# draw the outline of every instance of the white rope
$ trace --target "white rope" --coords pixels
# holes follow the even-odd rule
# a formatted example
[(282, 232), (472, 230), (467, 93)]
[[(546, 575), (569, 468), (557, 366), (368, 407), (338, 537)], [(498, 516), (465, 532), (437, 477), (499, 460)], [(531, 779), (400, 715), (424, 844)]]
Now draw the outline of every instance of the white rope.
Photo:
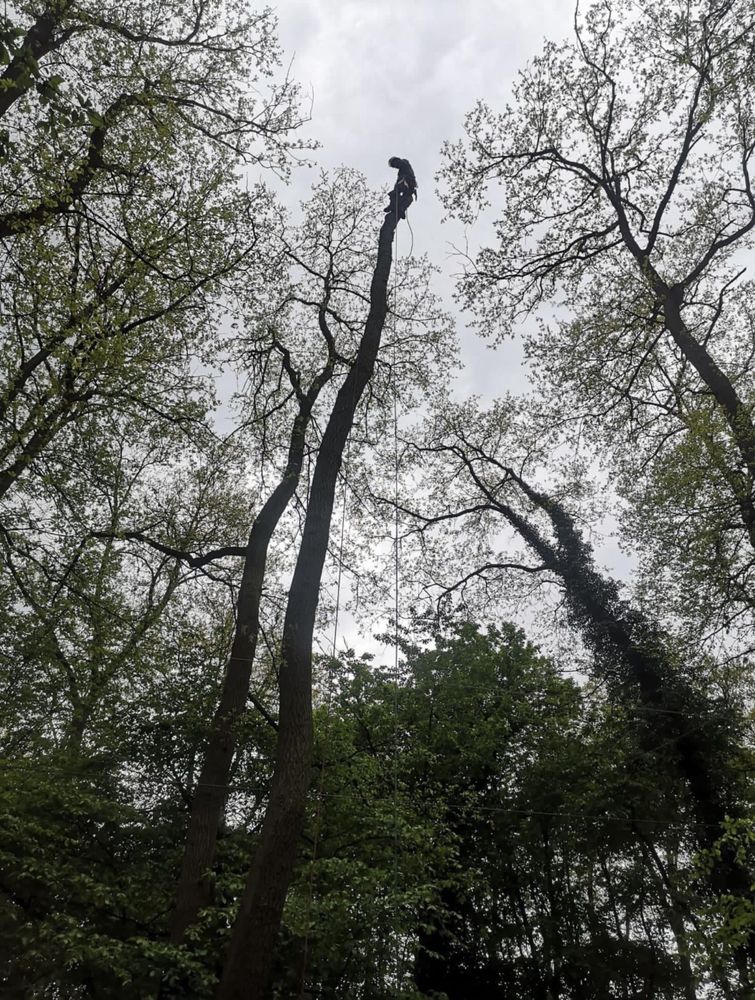
[[(341, 588), (342, 580), (344, 539), (347, 503), (347, 486), (345, 477), (342, 473), (342, 505), (339, 548), (334, 624), (332, 646), (332, 660), (334, 661), (336, 657), (338, 625), (339, 621)], [(348, 469), (350, 458), (350, 435), (347, 440), (346, 459), (344, 465)], [(327, 696), (328, 713), (330, 709), (330, 682), (332, 678), (332, 664), (329, 669), (329, 684)]]
[[(315, 867), (318, 857), (319, 838), (322, 824), (322, 818), (325, 796), (324, 786), (326, 765), (324, 755), (320, 767), (316, 812), (308, 893), (306, 922), (298, 1000), (304, 1000), (308, 995), (306, 991), (306, 977), (309, 953), (310, 925), (311, 913), (314, 895)], [(339, 613), (343, 565), (343, 555), (347, 502), (347, 491), (345, 477), (342, 473), (342, 506), (340, 532), (333, 638), (331, 655), (327, 671), (326, 700), (326, 734), (329, 730), (332, 706), (333, 681), (335, 669)], [(348, 469), (350, 450), (350, 439), (347, 439), (347, 447), (345, 465)]]
[[(398, 400), (398, 385), (396, 373), (397, 355), (398, 287), (398, 232), (399, 210), (397, 192), (396, 197), (396, 227), (394, 231), (394, 291), (393, 344), (392, 358), (393, 368), (394, 506), (395, 511), (394, 528), (394, 707), (393, 808), (394, 822), (394, 899), (398, 898), (399, 884), (398, 786), (398, 728), (399, 682), (400, 538), (400, 525), (398, 501), (399, 487)], [(306, 998), (306, 977), (309, 953), (310, 921), (314, 892), (315, 866), (318, 850), (324, 798), (325, 759), (321, 764), (307, 903), (307, 912), (299, 990), (299, 1000)], [(326, 701), (326, 720), (330, 720), (334, 668), (336, 659), (338, 627), (339, 623), (347, 501), (346, 481), (342, 474), (343, 496), (341, 517), (332, 650), (327, 676)], [(397, 933), (395, 958), (397, 988), (401, 986), (401, 944)], [(350, 438), (347, 442), (345, 466), (349, 466)]]
[[(398, 398), (397, 357), (398, 294), (398, 240), (399, 200), (397, 191), (396, 196), (396, 227), (394, 231), (395, 254), (394, 277), (393, 367), (393, 427), (394, 449), (394, 627), (394, 748), (393, 771), (394, 852), (394, 906), (398, 896), (400, 882), (399, 859), (398, 792), (398, 763), (399, 741), (398, 719), (399, 699), (399, 619), (400, 597), (400, 538), (399, 534), (400, 524), (398, 500), (399, 488)], [(396, 949), (395, 955), (397, 991), (401, 988), (402, 973), (401, 966), (401, 943), (397, 931), (395, 935)]]

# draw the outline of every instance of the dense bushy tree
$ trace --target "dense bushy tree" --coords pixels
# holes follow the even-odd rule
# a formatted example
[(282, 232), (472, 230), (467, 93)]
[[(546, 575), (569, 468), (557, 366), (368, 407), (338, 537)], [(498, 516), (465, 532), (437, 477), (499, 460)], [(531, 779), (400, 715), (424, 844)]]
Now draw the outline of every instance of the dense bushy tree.
[(597, 692), (589, 696), (534, 650), (512, 626), (480, 630), (468, 624), (447, 627), (422, 649), (405, 643), (401, 676), (352, 657), (329, 667), (334, 701), (321, 709), (318, 758), (321, 774), (312, 797), (310, 836), (300, 879), (289, 905), (289, 934), (281, 958), (280, 997), (297, 996), (304, 981), (312, 996), (379, 997), (389, 992), (408, 997), (530, 996), (541, 997), (695, 996), (698, 979), (690, 964), (688, 932), (696, 926), (677, 869), (691, 847), (683, 797), (672, 802), (641, 741), (642, 713), (611, 708)]
[(241, 281), (266, 213), (267, 198), (260, 189), (240, 190), (233, 176), (241, 165), (252, 162), (284, 169), (300, 118), (295, 85), (270, 83), (268, 95), (254, 96), (249, 83), (271, 76), (278, 58), (270, 11), (257, 15), (231, 4), (106, 6), (62, 0), (41, 9), (25, 3), (7, 7), (2, 30), (6, 60), (2, 106), (3, 146), (0, 155), (0, 239), (2, 243), (0, 310), (3, 320), (0, 403), (0, 495), (35, 467), (56, 440), (68, 452), (75, 443), (69, 431), (78, 420), (103, 412), (152, 413), (156, 429), (191, 431), (207, 406), (206, 390), (197, 377), (198, 365), (212, 356), (209, 341), (220, 306), (219, 297), (231, 279)]
[[(227, 640), (228, 610), (218, 616), (217, 591), (234, 579), (222, 567), (184, 599), (204, 565), (175, 558), (239, 539), (255, 492), (236, 489), (245, 473), (236, 439), (219, 444), (211, 426), (214, 396), (207, 372), (221, 363), (229, 293), (261, 271), (260, 238), (272, 225), (271, 197), (260, 187), (239, 184), (238, 169), (251, 163), (285, 173), (301, 119), (296, 85), (274, 79), (278, 58), (272, 13), (231, 4), (105, 6), (65, 1), (40, 7), (24, 3), (6, 5), (0, 26), (2, 73), (0, 157), (0, 355), (0, 481), (5, 605), (3, 612), (3, 741), (19, 767), (9, 772), (18, 835), (4, 856), (11, 889), (25, 868), (24, 844), (31, 844), (47, 786), (63, 775), (51, 818), (50, 849), (69, 823), (67, 802), (91, 801), (94, 816), (61, 864), (88, 857), (100, 807), (135, 829), (145, 771), (183, 787), (170, 808), (179, 830), (207, 723), (201, 693), (213, 684), (213, 661)], [(41, 891), (37, 867), (29, 905), (12, 895), (7, 949), (14, 989), (60, 988), (126, 991), (130, 965), (142, 976), (140, 991), (160, 966), (117, 939), (161, 936), (171, 895), (147, 906), (144, 926), (123, 921), (106, 927), (80, 921), (86, 899), (101, 889), (71, 886), (71, 908), (66, 901), (65, 884)], [(176, 637), (205, 634), (205, 660), (193, 691), (183, 688), (184, 713), (194, 715), (194, 745), (174, 759), (163, 748), (159, 764), (141, 753), (136, 733), (160, 734), (173, 723), (158, 695), (182, 660), (167, 638), (172, 622)], [(49, 938), (48, 957), (38, 963), (24, 943)], [(42, 776), (35, 787), (21, 781), (25, 768), (39, 766)], [(132, 914), (140, 903), (125, 885), (119, 898)], [(124, 848), (122, 864), (133, 864), (137, 885), (140, 859)], [(101, 935), (92, 954), (73, 939)], [(94, 757), (102, 788), (86, 785)], [(107, 938), (114, 961), (107, 974)]]
[[(625, 664), (643, 702), (669, 713), (655, 728), (671, 737), (679, 768), (703, 811), (698, 814), (698, 844), (706, 851), (716, 839), (716, 860), (708, 870), (719, 916), (728, 927), (741, 995), (751, 989), (755, 942), (750, 861), (728, 836), (729, 823), (750, 815), (751, 791), (738, 767), (746, 738), (737, 697), (715, 724), (728, 678), (749, 667), (753, 554), (753, 443), (750, 292), (745, 265), (755, 228), (752, 60), (755, 20), (747, 3), (655, 4), (594, 3), (576, 12), (573, 42), (547, 45), (519, 76), (510, 106), (500, 112), (481, 102), (467, 118), (467, 139), (447, 147), (443, 175), (447, 208), (470, 223), (484, 207), (494, 209), (494, 239), (468, 265), (459, 290), (486, 335), (510, 335), (528, 317), (526, 339), (536, 381), (536, 398), (494, 407), (479, 425), (473, 404), (451, 415), (446, 440), (433, 436), (430, 448), (447, 459), (446, 483), (457, 485), (456, 512), (492, 539), (491, 523), (499, 514), (537, 556), (535, 565), (498, 554), (458, 574), (453, 589), (506, 572), (554, 575), (564, 590), (568, 618), (581, 629), (599, 670), (622, 702), (631, 704), (632, 690), (620, 691)], [(621, 517), (625, 541), (633, 543), (641, 569), (633, 603), (597, 570), (575, 524), (575, 513)], [(586, 504), (589, 457), (603, 464), (601, 502)], [(562, 478), (557, 471), (576, 438), (582, 451)], [(518, 438), (505, 423), (507, 416), (520, 424)], [(733, 671), (725, 669), (732, 651), (740, 657)], [(699, 656), (703, 642), (718, 664)], [(728, 897), (738, 901), (727, 919)]]

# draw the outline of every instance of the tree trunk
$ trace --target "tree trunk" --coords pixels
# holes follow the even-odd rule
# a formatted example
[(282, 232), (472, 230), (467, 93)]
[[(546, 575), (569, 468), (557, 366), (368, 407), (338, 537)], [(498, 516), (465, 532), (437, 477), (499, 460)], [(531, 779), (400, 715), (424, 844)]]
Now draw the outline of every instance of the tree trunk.
[(666, 915), (676, 943), (678, 960), (682, 975), (685, 1000), (697, 1000), (696, 981), (692, 969), (688, 953), (687, 935), (682, 914), (676, 907), (672, 901), (666, 909)]
[(299, 409), (292, 428), (287, 464), (280, 481), (256, 517), (249, 536), (237, 605), (236, 627), (219, 704), (212, 722), (207, 749), (194, 794), (170, 934), (172, 943), (180, 943), (188, 926), (194, 922), (200, 909), (210, 904), (212, 887), (210, 873), (214, 862), (218, 832), (223, 817), (233, 756), (236, 748), (235, 726), (245, 710), (259, 633), (259, 612), (269, 545), (273, 534), (298, 485), (303, 463), (306, 429), (319, 391), (332, 374), (335, 357), (330, 345), (328, 361), (313, 381), (307, 393), (300, 396)]
[(751, 547), (755, 550), (755, 502), (753, 498), (753, 484), (755, 480), (755, 429), (749, 409), (742, 400), (733, 384), (716, 363), (705, 347), (691, 335), (681, 316), (681, 291), (665, 288), (662, 296), (665, 326), (684, 356), (692, 365), (719, 405), (742, 459), (746, 472), (735, 473), (732, 477), (741, 518), (748, 535)]
[(311, 677), (313, 632), (322, 573), (328, 542), (336, 483), (344, 449), (361, 395), (372, 375), (387, 312), (387, 289), (392, 257), (391, 244), (397, 221), (389, 212), (380, 230), (377, 261), (371, 285), (369, 312), (355, 362), (338, 393), (322, 439), (314, 472), (299, 553), (291, 583), (283, 631), (278, 744), (270, 795), (259, 842), (243, 894), (217, 996), (218, 1000), (262, 1000), (268, 983), (285, 899), (294, 869), (311, 777), (312, 733)]
[[(595, 569), (589, 547), (585, 544), (564, 507), (511, 473), (511, 477), (530, 500), (550, 517), (559, 546), (548, 543), (531, 523), (503, 503), (497, 506), (524, 539), (540, 556), (546, 566), (563, 580), (571, 619), (597, 654), (598, 669), (604, 664), (608, 681), (612, 683), (611, 672), (623, 668), (622, 688), (637, 684), (641, 703), (655, 710), (654, 737), (656, 744), (668, 743), (678, 771), (689, 785), (697, 820), (697, 842), (707, 850), (724, 834), (726, 818), (741, 816), (741, 801), (726, 784), (717, 762), (716, 736), (724, 747), (729, 739), (725, 731), (727, 719), (705, 721), (706, 703), (680, 675), (666, 649), (662, 633), (620, 599), (616, 585)], [(710, 878), (715, 891), (753, 901), (751, 878), (731, 848), (724, 848)], [(755, 933), (750, 933), (747, 946), (750, 962), (755, 964)], [(744, 984), (749, 985), (749, 973), (741, 972)]]
[(69, 37), (71, 30), (61, 32), (60, 25), (71, 4), (65, 0), (61, 3), (54, 3), (45, 9), (27, 31), (17, 53), (0, 76), (1, 87), (0, 92), (0, 118), (4, 115), (15, 102), (34, 85), (32, 66), (50, 52), (59, 47), (61, 43)]

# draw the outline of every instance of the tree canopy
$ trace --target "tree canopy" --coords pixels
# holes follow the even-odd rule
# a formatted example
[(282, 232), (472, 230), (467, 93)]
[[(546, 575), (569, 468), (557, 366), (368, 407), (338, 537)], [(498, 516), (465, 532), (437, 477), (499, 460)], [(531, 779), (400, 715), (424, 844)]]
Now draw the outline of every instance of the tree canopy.
[[(0, 14), (0, 993), (7, 998), (150, 998), (407, 1000), (657, 998), (749, 1000), (755, 988), (755, 860), (752, 651), (755, 508), (751, 254), (755, 237), (755, 14), (746, 0), (598, 0), (576, 8), (572, 40), (547, 41), (521, 70), (506, 108), (481, 99), (440, 154), (437, 182), (447, 218), (465, 223), (473, 245), (451, 290), (430, 258), (405, 250), (399, 187), (386, 203), (354, 164), (319, 173), (302, 205), (285, 185), (303, 158), (317, 162), (303, 93), (282, 62), (274, 12), (226, 0), (126, 4), (18, 0)], [(532, 373), (530, 388), (485, 401), (458, 391), (456, 319), (490, 340), (521, 340)], [(599, 541), (608, 523), (634, 563), (622, 576), (603, 567)]]

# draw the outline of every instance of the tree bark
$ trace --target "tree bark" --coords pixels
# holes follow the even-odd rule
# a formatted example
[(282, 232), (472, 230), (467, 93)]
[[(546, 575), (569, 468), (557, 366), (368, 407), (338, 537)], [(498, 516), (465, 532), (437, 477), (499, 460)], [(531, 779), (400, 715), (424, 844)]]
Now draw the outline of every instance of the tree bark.
[(755, 480), (755, 431), (750, 410), (740, 397), (734, 385), (716, 363), (705, 347), (691, 335), (681, 316), (681, 290), (664, 288), (655, 290), (662, 297), (665, 327), (684, 356), (695, 369), (717, 402), (728, 425), (746, 471), (736, 475), (737, 505), (752, 548), (755, 549), (755, 502), (753, 498), (753, 484)]
[[(559, 545), (550, 544), (530, 522), (505, 504), (495, 504), (525, 541), (536, 551), (547, 567), (564, 581), (567, 604), (573, 621), (597, 655), (598, 667), (623, 670), (621, 685), (637, 684), (641, 702), (658, 713), (653, 736), (668, 743), (679, 773), (689, 786), (697, 820), (696, 839), (702, 849), (710, 849), (725, 830), (725, 819), (742, 815), (741, 805), (717, 765), (714, 727), (722, 732), (722, 742), (728, 738), (723, 730), (725, 722), (704, 724), (705, 703), (680, 676), (667, 652), (662, 634), (638, 612), (621, 600), (614, 582), (602, 576), (594, 567), (590, 550), (575, 527), (571, 517), (560, 504), (509, 473), (528, 499), (549, 516)], [(713, 890), (753, 902), (752, 879), (731, 848), (724, 848), (711, 876)], [(755, 933), (750, 934), (746, 945), (750, 963), (755, 963)], [(750, 983), (750, 975), (740, 963), (740, 973), (746, 989)], [(607, 680), (612, 681), (610, 670), (606, 670)]]
[(371, 284), (369, 312), (355, 361), (338, 393), (322, 439), (314, 472), (300, 547), (290, 589), (283, 630), (278, 743), (270, 795), (259, 842), (243, 894), (216, 1000), (262, 1000), (271, 974), (273, 954), (287, 892), (293, 872), (311, 778), (312, 734), (311, 678), (313, 633), (322, 573), (328, 542), (336, 483), (346, 442), (360, 398), (373, 372), (387, 312), (387, 290), (392, 258), (392, 241), (397, 222), (395, 215), (387, 214), (380, 230), (377, 260)]
[(0, 82), (3, 86), (0, 90), (0, 118), (32, 86), (33, 80), (32, 65), (57, 48), (72, 34), (73, 28), (60, 32), (60, 25), (71, 4), (67, 0), (63, 2), (52, 4), (42, 12), (26, 33), (17, 53), (0, 76)]
[(313, 381), (306, 394), (300, 393), (299, 409), (292, 428), (286, 467), (280, 481), (255, 519), (248, 540), (237, 604), (236, 627), (219, 703), (212, 722), (207, 749), (194, 794), (170, 934), (172, 943), (179, 943), (201, 909), (210, 904), (212, 886), (210, 872), (215, 859), (218, 832), (224, 813), (230, 770), (236, 746), (235, 727), (245, 710), (259, 633), (259, 613), (269, 545), (275, 530), (298, 485), (303, 464), (307, 429), (314, 404), (322, 387), (331, 377), (336, 360), (330, 340), (328, 361)]

